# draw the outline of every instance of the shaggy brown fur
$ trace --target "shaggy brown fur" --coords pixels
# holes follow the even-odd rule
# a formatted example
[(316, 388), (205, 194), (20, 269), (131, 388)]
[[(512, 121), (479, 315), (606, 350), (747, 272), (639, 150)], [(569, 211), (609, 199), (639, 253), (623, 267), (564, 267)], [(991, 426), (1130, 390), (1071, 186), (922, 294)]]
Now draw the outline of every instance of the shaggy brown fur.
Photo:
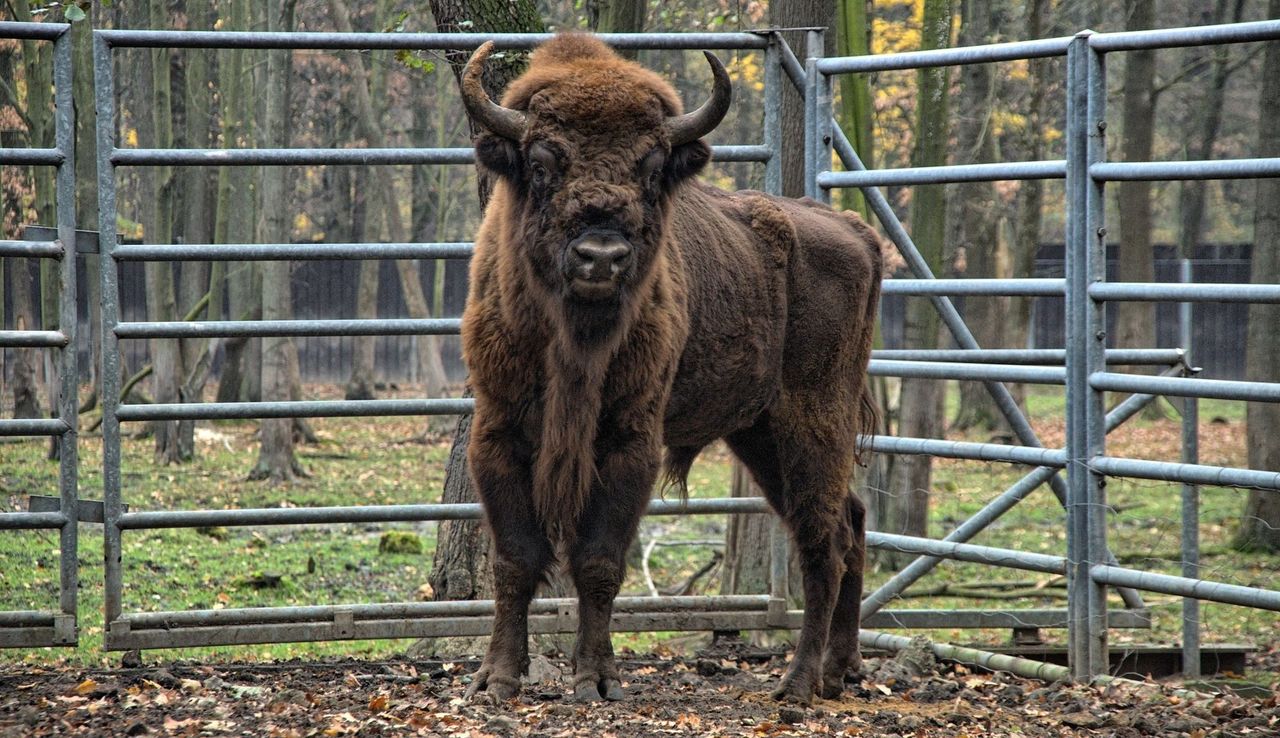
[(753, 192), (728, 193), (692, 181), (711, 153), (701, 139), (672, 147), (664, 122), (683, 111), (671, 85), (586, 35), (561, 35), (534, 52), (528, 72), (510, 86), (502, 105), (526, 114), (519, 141), (487, 133), (476, 140), (479, 161), (500, 176), (477, 238), (462, 334), (476, 405), (469, 455), (472, 473), (494, 535), (496, 606), (493, 640), (472, 687), (503, 698), (515, 694), (527, 657), (527, 609), (537, 584), (562, 548), (580, 596), (574, 691), (579, 700), (622, 697), (608, 632), (612, 603), (622, 580), (625, 554), (658, 475), (664, 445), (668, 477), (680, 486), (699, 450), (721, 437), (747, 466), (794, 534), (802, 564), (807, 609), (795, 659), (774, 696), (804, 701), (841, 692), (846, 671), (858, 665), (857, 638), (863, 562), (863, 507), (847, 490), (859, 433), (873, 421), (863, 401), (881, 274), (879, 238), (860, 218), (808, 201), (787, 200)]

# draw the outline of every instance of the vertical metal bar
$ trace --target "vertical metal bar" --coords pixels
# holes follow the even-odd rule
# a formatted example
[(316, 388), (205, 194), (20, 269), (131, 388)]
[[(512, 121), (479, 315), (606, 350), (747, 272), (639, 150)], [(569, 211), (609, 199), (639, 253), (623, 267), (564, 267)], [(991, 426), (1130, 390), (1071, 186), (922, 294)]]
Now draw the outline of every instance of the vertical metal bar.
[[(808, 30), (806, 34), (806, 43), (804, 109), (804, 195), (819, 200), (821, 190), (817, 185), (817, 174), (820, 169), (822, 117), (819, 112), (821, 108), (821, 91), (823, 76), (817, 69), (817, 61), (824, 56), (824, 33), (820, 30)], [(830, 117), (829, 103), (825, 117)]]
[(804, 172), (804, 195), (817, 200), (819, 189), (816, 182), (817, 172), (816, 166), (817, 156), (817, 87), (820, 74), (816, 67), (817, 59), (810, 57), (805, 60), (804, 121), (804, 154), (803, 158)]
[[(1086, 129), (1088, 134), (1087, 164), (1091, 165), (1106, 160), (1106, 77), (1104, 52), (1086, 47), (1088, 90)], [(1086, 232), (1081, 241), (1088, 239), (1084, 277), (1090, 284), (1105, 281), (1106, 228), (1105, 223), (1105, 181), (1094, 181), (1085, 174), (1088, 197), (1086, 205)], [(1086, 529), (1085, 556), (1089, 568), (1107, 563), (1107, 524), (1106, 477), (1090, 468), (1084, 476), (1087, 481), (1084, 517)], [(1088, 624), (1089, 678), (1109, 671), (1106, 586), (1088, 577)], [(1085, 379), (1095, 372), (1105, 371), (1106, 324), (1104, 303), (1091, 299), (1085, 294), (1079, 299), (1086, 323), (1085, 336)], [(1084, 411), (1086, 460), (1104, 454), (1106, 442), (1104, 392), (1090, 388), (1080, 396), (1085, 400)]]
[(120, 616), (122, 595), (120, 517), (122, 512), (120, 463), (121, 457), (119, 421), (117, 415), (121, 380), (118, 341), (114, 332), (119, 321), (117, 264), (114, 257), (116, 242), (116, 179), (111, 157), (115, 141), (114, 85), (111, 46), (96, 30), (93, 36), (93, 51), (95, 78), (95, 105), (97, 117), (97, 161), (99, 217), (99, 246), (101, 293), (101, 356), (103, 461), (104, 537), (104, 639), (108, 648), (111, 644), (111, 625)]
[(785, 526), (780, 517), (774, 516), (770, 530), (770, 599), (768, 605), (767, 616), (769, 624), (776, 627), (785, 627), (787, 619), (789, 584), (789, 548)]
[(78, 337), (76, 229), (73, 99), (73, 64), (70, 31), (64, 31), (54, 42), (54, 60), (56, 145), (64, 156), (56, 172), (56, 204), (58, 236), (64, 247), (61, 269), (59, 329), (68, 340), (61, 353), (59, 405), (58, 415), (68, 428), (58, 440), (59, 448), (60, 508), (66, 519), (60, 531), (60, 607), (63, 614), (74, 618), (77, 613), (78, 567), (78, 395)]
[[(1199, 486), (1185, 482), (1181, 487), (1181, 521), (1182, 577), (1199, 579)], [(1197, 598), (1184, 598), (1182, 605), (1182, 663), (1184, 676), (1198, 677), (1201, 671), (1200, 652), (1200, 604)], [(1182, 412), (1182, 447), (1181, 462), (1191, 464), (1199, 464), (1198, 445), (1198, 398), (1184, 397)], [(1193, 338), (1193, 302), (1180, 303), (1180, 346), (1184, 352), (1184, 372), (1189, 373), (1186, 367), (1194, 367)], [(1183, 259), (1181, 263), (1181, 281), (1188, 284), (1193, 281), (1191, 259)]]
[(765, 50), (764, 131), (764, 143), (770, 151), (770, 158), (766, 164), (764, 191), (777, 196), (782, 194), (782, 163), (780, 121), (780, 112), (782, 91), (781, 58), (780, 44), (784, 43), (779, 32), (772, 32), (769, 36), (770, 44)]
[(1073, 676), (1077, 678), (1088, 677), (1088, 655), (1085, 636), (1088, 571), (1083, 553), (1085, 531), (1082, 517), (1085, 479), (1084, 404), (1082, 393), (1089, 392), (1083, 352), (1084, 342), (1083, 300), (1087, 300), (1087, 282), (1083, 268), (1087, 246), (1082, 237), (1088, 177), (1084, 143), (1086, 122), (1086, 82), (1083, 63), (1087, 45), (1087, 35), (1081, 33), (1069, 44), (1067, 57), (1066, 148), (1065, 287), (1066, 316), (1065, 335), (1066, 357), (1066, 436), (1068, 489), (1066, 502), (1067, 524), (1068, 594), (1068, 654)]

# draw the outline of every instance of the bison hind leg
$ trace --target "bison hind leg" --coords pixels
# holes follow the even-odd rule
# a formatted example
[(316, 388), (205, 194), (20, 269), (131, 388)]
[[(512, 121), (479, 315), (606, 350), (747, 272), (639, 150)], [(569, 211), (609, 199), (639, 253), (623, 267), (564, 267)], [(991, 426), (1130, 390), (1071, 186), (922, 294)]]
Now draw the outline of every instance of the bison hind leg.
[(853, 536), (853, 544), (845, 553), (845, 567), (831, 621), (826, 654), (824, 658), (822, 696), (827, 699), (837, 699), (843, 691), (845, 675), (861, 672), (861, 657), (859, 649), (860, 610), (862, 594), (865, 558), (865, 508), (861, 500), (851, 492), (845, 500), (845, 510)]

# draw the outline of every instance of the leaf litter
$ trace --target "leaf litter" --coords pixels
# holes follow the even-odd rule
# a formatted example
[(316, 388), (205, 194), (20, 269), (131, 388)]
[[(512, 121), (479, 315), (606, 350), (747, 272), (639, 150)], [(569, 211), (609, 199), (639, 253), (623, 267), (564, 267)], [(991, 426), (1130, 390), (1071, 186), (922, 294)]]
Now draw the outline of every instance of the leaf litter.
[[(550, 736), (561, 738), (644, 738), (664, 736), (783, 736), (818, 735), (893, 738), (1089, 736), (1220, 738), (1280, 736), (1280, 704), (1275, 683), (1252, 698), (1229, 692), (1195, 698), (1158, 684), (1091, 686), (1043, 682), (942, 663), (904, 669), (893, 658), (868, 658), (862, 679), (850, 680), (841, 700), (817, 700), (810, 706), (780, 705), (768, 696), (787, 663), (782, 653), (740, 648), (720, 649), (685, 658), (668, 654), (624, 654), (618, 658), (627, 696), (623, 702), (583, 705), (566, 701), (571, 667), (562, 659), (535, 656), (536, 668), (517, 699), (496, 705), (469, 701), (463, 695), (478, 662), (405, 659), (385, 661), (342, 660), (211, 664), (176, 661), (126, 669), (86, 669), (73, 665), (0, 664), (0, 737), (121, 735), (190, 736), (253, 735), (301, 738), (312, 736)], [(1273, 652), (1258, 671), (1274, 673), (1280, 659)]]

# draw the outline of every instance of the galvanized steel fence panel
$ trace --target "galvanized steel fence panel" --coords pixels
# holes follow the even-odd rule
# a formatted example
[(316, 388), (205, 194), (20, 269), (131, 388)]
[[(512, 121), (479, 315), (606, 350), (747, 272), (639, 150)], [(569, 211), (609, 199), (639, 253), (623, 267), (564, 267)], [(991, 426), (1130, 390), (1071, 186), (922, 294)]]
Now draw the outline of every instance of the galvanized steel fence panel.
[[(1278, 302), (1280, 291), (1271, 286), (1106, 283), (1101, 201), (1107, 180), (1277, 176), (1280, 162), (1270, 158), (1227, 162), (1105, 163), (1105, 53), (1130, 49), (1280, 38), (1280, 20), (1229, 26), (1069, 37), (892, 55), (822, 59), (821, 33), (810, 31), (803, 63), (776, 34), (606, 34), (615, 47), (661, 49), (755, 49), (765, 51), (764, 144), (714, 147), (717, 160), (764, 162), (766, 190), (780, 191), (779, 90), (784, 73), (804, 94), (807, 193), (824, 202), (833, 188), (858, 186), (917, 279), (886, 281), (885, 293), (929, 298), (959, 349), (876, 352), (872, 374), (982, 381), (1013, 429), (1018, 444), (980, 444), (931, 439), (876, 436), (865, 440), (872, 450), (1027, 464), (1037, 467), (940, 541), (869, 532), (868, 545), (921, 555), (863, 602), (868, 626), (1068, 627), (1073, 673), (1089, 677), (1107, 671), (1107, 628), (1150, 625), (1138, 589), (1279, 610), (1275, 591), (1197, 580), (1193, 534), (1184, 535), (1184, 577), (1157, 575), (1120, 567), (1107, 549), (1104, 477), (1111, 474), (1183, 482), (1185, 531), (1194, 531), (1196, 484), (1236, 485), (1280, 489), (1280, 473), (1199, 465), (1195, 456), (1194, 401), (1186, 404), (1182, 463), (1109, 457), (1104, 437), (1160, 395), (1280, 401), (1278, 385), (1198, 379), (1186, 362), (1186, 333), (1180, 349), (1107, 350), (1103, 304), (1115, 300)], [(104, 499), (106, 647), (114, 649), (299, 640), (477, 634), (489, 632), (492, 602), (402, 603), (148, 613), (123, 613), (121, 555), (122, 531), (174, 527), (477, 519), (479, 505), (413, 505), (315, 508), (124, 512), (120, 469), (120, 422), (175, 419), (457, 414), (471, 411), (470, 400), (439, 398), (363, 401), (119, 405), (119, 340), (148, 337), (456, 334), (457, 320), (339, 320), (176, 322), (120, 321), (118, 264), (134, 261), (415, 258), (467, 258), (471, 244), (273, 244), (119, 245), (115, 239), (116, 167), (416, 163), (463, 165), (473, 162), (471, 149), (305, 149), (171, 150), (116, 148), (112, 48), (471, 49), (490, 39), (503, 48), (530, 48), (545, 35), (256, 33), (252, 32), (95, 31), (94, 39), (97, 105), (103, 308)], [(833, 75), (1065, 56), (1067, 61), (1067, 156), (1062, 160), (868, 171), (831, 114)], [(1065, 279), (942, 280), (935, 277), (877, 187), (1026, 178), (1066, 179), (1067, 192)], [(959, 611), (881, 610), (945, 558), (1068, 575), (1067, 610)], [(769, 595), (620, 599), (614, 626), (622, 629), (733, 629), (795, 626), (800, 614), (786, 608), (785, 538), (775, 525)], [(1022, 351), (979, 347), (950, 297), (964, 295), (1066, 296), (1067, 342), (1064, 350)], [(969, 544), (970, 539), (1045, 483), (1068, 510), (1067, 555), (1049, 556)], [(1044, 448), (1002, 382), (1064, 384), (1068, 402), (1066, 449)], [(49, 524), (63, 530), (63, 616), (74, 616), (74, 585), (68, 609), (66, 581), (74, 582), (74, 530), (74, 462), (59, 512), (0, 518), (0, 527)], [(72, 239), (73, 214), (62, 209), (72, 152), (59, 127), (59, 148), (0, 153), (3, 162), (59, 165), (59, 236)], [(720, 514), (764, 511), (763, 499), (653, 501), (649, 514)], [(58, 420), (0, 422), (0, 431), (62, 434), (65, 460), (74, 460), (74, 363), (70, 412)], [(571, 599), (536, 601), (529, 624), (534, 632), (571, 631), (575, 618)], [(0, 242), (14, 254), (59, 256), (56, 247), (22, 242)], [(45, 33), (66, 54), (65, 31), (0, 24), (0, 32)], [(1166, 365), (1160, 376), (1122, 374), (1107, 367), (1128, 364)], [(56, 346), (59, 334), (0, 335), (0, 340)], [(1107, 413), (1101, 403), (1105, 390), (1135, 393)], [(0, 626), (32, 624), (34, 613), (0, 614)], [(1106, 586), (1117, 586), (1127, 609), (1107, 611)], [(1184, 639), (1189, 651), (1199, 639), (1190, 603)], [(64, 336), (74, 335), (74, 301), (64, 313)], [(863, 641), (875, 645), (886, 638), (870, 630)], [(829, 171), (836, 155), (846, 171)], [(60, 127), (64, 86), (59, 72)]]
[(75, 200), (71, 41), (68, 24), (0, 22), (0, 38), (43, 41), (53, 44), (55, 147), (50, 149), (0, 149), (0, 165), (55, 166), (56, 241), (0, 241), (0, 256), (60, 260), (58, 330), (0, 331), (0, 347), (40, 347), (57, 352), (58, 392), (54, 418), (36, 420), (0, 419), (0, 436), (51, 436), (56, 439), (59, 467), (56, 510), (0, 513), (0, 530), (59, 530), (59, 601), (57, 611), (0, 611), (0, 647), (74, 645), (78, 642), (77, 617), (77, 535), (79, 518), (77, 464), (78, 397)]

